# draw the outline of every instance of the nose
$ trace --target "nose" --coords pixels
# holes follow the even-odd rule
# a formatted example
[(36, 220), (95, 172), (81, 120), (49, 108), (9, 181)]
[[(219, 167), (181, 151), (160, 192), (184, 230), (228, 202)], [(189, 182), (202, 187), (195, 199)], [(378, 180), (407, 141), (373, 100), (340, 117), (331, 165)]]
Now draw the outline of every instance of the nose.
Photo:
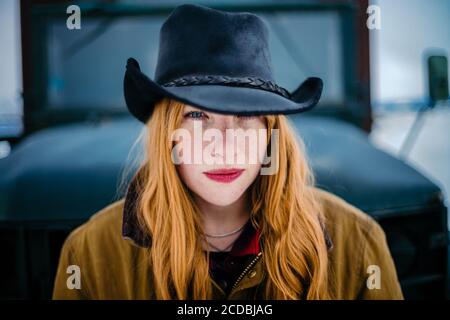
[[(236, 124), (235, 123), (235, 117), (232, 115), (220, 115), (214, 118), (214, 128), (220, 131), (222, 139), (222, 150), (215, 148), (213, 156), (217, 156), (226, 158), (228, 156), (234, 158), (236, 155), (236, 147), (234, 143), (233, 139), (227, 139), (227, 135), (226, 133), (227, 129), (235, 129)], [(228, 151), (232, 151), (230, 155), (226, 155)], [(229, 146), (229, 149), (227, 144), (234, 144)]]
[(225, 134), (226, 130), (226, 129), (230, 129), (234, 128), (235, 122), (234, 124), (235, 117), (232, 115), (220, 115), (215, 118), (214, 125), (216, 128)]

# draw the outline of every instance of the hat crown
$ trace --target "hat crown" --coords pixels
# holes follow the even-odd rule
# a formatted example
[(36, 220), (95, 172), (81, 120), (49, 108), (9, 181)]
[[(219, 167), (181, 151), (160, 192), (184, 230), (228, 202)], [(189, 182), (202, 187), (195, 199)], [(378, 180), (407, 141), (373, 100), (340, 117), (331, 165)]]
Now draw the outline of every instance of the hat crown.
[(185, 4), (175, 8), (163, 24), (160, 31), (159, 50), (157, 65), (155, 73), (155, 81), (162, 85), (168, 82), (187, 76), (202, 75), (200, 76), (215, 75), (234, 77), (253, 77), (263, 79), (267, 81), (274, 81), (268, 42), (269, 33), (268, 28), (264, 20), (254, 14), (245, 12), (224, 12), (199, 5)]

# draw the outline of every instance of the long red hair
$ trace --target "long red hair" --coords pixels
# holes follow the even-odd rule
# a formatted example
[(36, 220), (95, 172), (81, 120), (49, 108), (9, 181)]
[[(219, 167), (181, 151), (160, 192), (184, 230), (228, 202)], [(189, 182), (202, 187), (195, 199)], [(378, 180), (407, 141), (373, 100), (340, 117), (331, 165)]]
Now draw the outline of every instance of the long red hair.
[[(303, 141), (295, 132), (284, 115), (269, 115), (265, 117), (269, 140), (271, 129), (278, 128), (278, 172), (273, 175), (259, 175), (247, 191), (251, 193), (251, 220), (254, 226), (260, 229), (263, 245), (262, 261), (267, 276), (265, 280), (264, 299), (328, 299), (328, 258), (323, 226), (323, 217), (320, 204), (315, 198), (313, 189), (314, 177), (306, 159)], [(157, 299), (212, 299), (212, 284), (209, 277), (205, 277), (209, 272), (209, 256), (204, 254), (201, 244), (202, 228), (199, 210), (186, 186), (181, 180), (171, 158), (172, 143), (170, 134), (180, 125), (185, 104), (172, 99), (164, 98), (158, 102), (141, 138), (146, 138), (144, 150), (146, 154), (140, 165), (138, 207), (138, 217), (143, 229), (149, 233), (152, 239), (149, 251), (149, 259), (154, 275), (154, 288)]]

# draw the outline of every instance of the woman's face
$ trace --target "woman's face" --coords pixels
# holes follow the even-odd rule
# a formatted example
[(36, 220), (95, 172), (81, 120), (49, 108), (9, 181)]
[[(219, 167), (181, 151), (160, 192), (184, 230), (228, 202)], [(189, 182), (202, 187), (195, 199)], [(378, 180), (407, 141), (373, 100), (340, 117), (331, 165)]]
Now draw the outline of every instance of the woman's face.
[(241, 197), (256, 178), (260, 171), (262, 162), (267, 146), (266, 124), (263, 116), (241, 116), (220, 114), (185, 105), (180, 128), (176, 130), (178, 134), (171, 136), (175, 146), (172, 152), (172, 159), (174, 154), (183, 156), (181, 162), (179, 157), (176, 164), (181, 179), (194, 194), (209, 203), (220, 206), (226, 206), (232, 204)]

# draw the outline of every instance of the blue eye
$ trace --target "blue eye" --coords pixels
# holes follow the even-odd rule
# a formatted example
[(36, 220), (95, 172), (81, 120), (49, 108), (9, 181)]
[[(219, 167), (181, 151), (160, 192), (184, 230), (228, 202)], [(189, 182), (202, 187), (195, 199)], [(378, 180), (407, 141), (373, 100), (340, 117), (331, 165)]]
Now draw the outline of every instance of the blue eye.
[(204, 112), (200, 111), (192, 111), (187, 113), (183, 116), (186, 117), (191, 118), (195, 120), (205, 118), (207, 118), (206, 114)]

